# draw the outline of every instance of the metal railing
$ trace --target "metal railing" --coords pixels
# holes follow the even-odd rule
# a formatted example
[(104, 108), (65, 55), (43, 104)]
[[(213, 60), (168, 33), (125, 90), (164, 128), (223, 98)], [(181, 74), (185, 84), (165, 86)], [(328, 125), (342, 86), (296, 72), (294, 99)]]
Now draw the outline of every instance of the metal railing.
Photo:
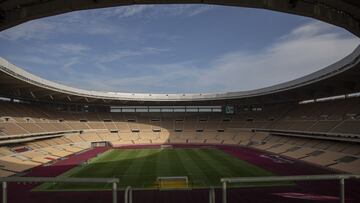
[(215, 191), (214, 187), (211, 187), (209, 190), (209, 203), (215, 203), (216, 202), (215, 195)]
[(19, 182), (24, 183), (22, 182), (37, 183), (103, 183), (112, 184), (112, 201), (113, 203), (117, 203), (117, 191), (119, 180), (120, 179), (112, 178), (60, 178), (38, 177), (3, 177), (5, 178), (0, 178), (0, 182), (2, 182), (2, 203), (7, 203), (7, 183), (12, 182)]
[[(308, 181), (331, 180), (339, 180), (339, 197), (340, 203), (345, 203), (345, 180), (350, 179), (360, 179), (360, 175), (336, 175), (312, 175), (290, 176), (280, 176), (258, 177), (243, 177), (223, 178), (221, 179), (222, 185), (222, 203), (227, 203), (227, 188), (228, 184), (234, 183), (238, 183), (275, 182), (298, 181)], [(59, 178), (37, 177), (3, 177), (5, 178), (0, 178), (0, 182), (2, 182), (2, 203), (8, 203), (7, 194), (8, 190), (7, 185), (10, 182), (17, 182), (23, 183), (27, 182), (32, 183), (101, 183), (112, 184), (112, 202), (117, 203), (117, 193), (118, 189), (119, 179), (115, 178)], [(124, 203), (132, 203), (133, 197), (133, 190), (131, 186), (125, 187), (124, 196)], [(209, 203), (215, 203), (215, 191), (214, 187), (209, 187)]]
[(124, 194), (124, 203), (132, 203), (132, 188), (133, 187), (129, 186), (127, 187), (126, 188)]
[(350, 175), (338, 174), (340, 175), (334, 174), (336, 175), (311, 175), (289, 176), (281, 176), (259, 177), (245, 177), (227, 178), (223, 178), (221, 179), (222, 185), (222, 203), (227, 203), (227, 184), (230, 183), (246, 183), (267, 182), (276, 182), (297, 181), (309, 181), (330, 180), (339, 180), (340, 189), (339, 193), (339, 197), (340, 203), (345, 203), (345, 180), (348, 179), (360, 179), (360, 175)]

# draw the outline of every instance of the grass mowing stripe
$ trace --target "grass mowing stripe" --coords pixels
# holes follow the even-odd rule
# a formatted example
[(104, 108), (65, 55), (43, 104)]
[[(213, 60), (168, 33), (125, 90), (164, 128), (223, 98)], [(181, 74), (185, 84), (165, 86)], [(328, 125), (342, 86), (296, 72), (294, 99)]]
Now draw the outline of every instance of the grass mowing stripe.
[[(61, 188), (76, 187), (75, 184), (77, 183), (71, 183), (73, 184), (67, 183), (57, 183), (56, 185), (51, 183), (43, 183), (35, 188), (34, 191), (51, 190), (49, 189), (56, 188)], [(75, 174), (78, 174), (83, 171), (85, 167), (91, 167), (91, 164), (87, 165), (80, 165), (73, 168), (63, 173), (56, 177), (80, 177)], [(88, 163), (96, 163), (97, 161), (107, 157), (108, 155), (109, 157), (113, 156), (113, 151), (115, 150), (109, 150), (89, 160)]]
[[(110, 178), (114, 177), (122, 179), (121, 177), (128, 169), (131, 165), (134, 160), (134, 159), (138, 154), (141, 151), (135, 150), (114, 150), (114, 156), (111, 158), (107, 159), (107, 162), (97, 163), (96, 172), (91, 173), (97, 175), (94, 177), (105, 177)], [(111, 185), (107, 184), (109, 185), (106, 185), (106, 188), (111, 188)]]
[(140, 175), (138, 175), (135, 181), (137, 182), (135, 183), (142, 183), (142, 187), (155, 187), (156, 181), (156, 176), (154, 173), (154, 171), (156, 171), (157, 164), (156, 159), (157, 161), (158, 152), (159, 154), (160, 149), (152, 149), (150, 154), (148, 154), (147, 158), (146, 156), (144, 162), (145, 162), (142, 166), (140, 170)]
[(167, 149), (162, 149), (159, 154), (157, 161), (157, 165), (156, 174), (158, 177), (161, 176), (171, 176), (171, 171), (170, 164), (168, 156)]
[[(273, 175), (272, 173), (261, 168), (244, 161), (230, 155), (223, 151), (218, 149), (214, 150), (210, 150), (206, 149), (207, 153), (210, 154), (218, 160), (222, 160), (222, 163), (225, 165), (236, 174), (241, 174), (239, 175), (234, 175), (238, 177), (240, 176), (244, 176), (245, 173), (247, 177), (252, 176), (269, 176)], [(289, 181), (285, 182), (269, 182), (247, 183), (240, 183), (232, 184), (232, 186), (242, 187), (247, 186), (245, 187), (266, 186), (293, 186), (294, 184), (293, 182)]]
[(112, 164), (112, 169), (113, 167), (112, 173), (114, 176), (115, 177), (121, 178), (124, 174), (125, 176), (128, 169), (132, 164), (133, 163), (140, 152), (139, 150), (125, 150), (123, 151), (128, 153), (122, 153), (121, 156), (117, 156), (113, 163)]
[[(215, 149), (206, 149), (197, 149), (116, 149), (109, 151), (89, 160), (87, 164), (77, 167), (63, 174), (61, 176), (101, 178), (108, 178), (115, 177), (120, 179), (120, 187), (131, 185), (134, 188), (154, 188), (157, 176), (188, 176), (194, 187), (197, 188), (220, 185), (220, 178), (227, 176), (253, 176), (251, 175), (262, 176), (272, 174), (265, 170), (234, 157), (224, 151)], [(111, 185), (97, 184), (50, 184), (42, 190), (61, 190), (94, 190), (111, 189)], [(268, 185), (258, 184), (253, 186), (279, 186), (282, 184), (274, 183), (269, 183)], [(231, 187), (238, 187), (238, 185), (231, 185)]]
[(176, 153), (181, 163), (186, 171), (190, 181), (195, 185), (193, 186), (203, 187), (207, 185), (207, 183), (210, 183), (209, 179), (207, 177), (197, 165), (188, 155), (185, 150), (187, 149), (178, 149), (177, 148)]
[(88, 164), (80, 165), (56, 177), (70, 177), (77, 176), (75, 175), (81, 171), (83, 171), (86, 167), (86, 170), (91, 170), (92, 167), (96, 167), (97, 166), (93, 163), (98, 163), (98, 161), (105, 159), (108, 157), (113, 157), (114, 155), (114, 150), (109, 150), (89, 160), (88, 159)]
[(219, 171), (210, 163), (209, 163), (201, 158), (198, 154), (199, 149), (193, 149), (189, 150), (185, 150), (188, 155), (202, 171), (202, 173), (206, 175), (207, 177), (208, 185), (213, 186), (219, 185), (220, 178), (223, 176), (220, 171)]
[(171, 171), (173, 175), (171, 176), (187, 176), (187, 173), (185, 168), (184, 167), (184, 166), (180, 160), (176, 152), (176, 150), (171, 149), (169, 150), (168, 151), (168, 159), (169, 157)]
[[(127, 161), (126, 158), (130, 155), (136, 152), (132, 151), (120, 151), (114, 150), (113, 155), (113, 157), (105, 162), (99, 162), (97, 161), (92, 163), (85, 166), (84, 169), (75, 174), (72, 175), (72, 177), (85, 177), (110, 178), (114, 176), (120, 168), (118, 166), (120, 161)], [(129, 165), (124, 165), (125, 169)]]
[(124, 184), (128, 184), (127, 185), (123, 185), (126, 186), (128, 185), (133, 186), (137, 183), (136, 181), (141, 174), (140, 174), (142, 166), (145, 164), (144, 156), (145, 158), (149, 153), (149, 151), (141, 150), (136, 151), (138, 152), (134, 158), (133, 156), (133, 160), (129, 166), (125, 172), (124, 170), (124, 175), (122, 175), (120, 179), (121, 179)]
[(117, 154), (116, 150), (112, 150), (114, 149), (110, 150), (109, 150), (89, 160), (88, 163), (97, 162), (97, 163), (106, 162), (109, 160), (113, 159), (115, 154)]
[(260, 176), (258, 175), (264, 176), (268, 176), (273, 175), (272, 173), (254, 165), (247, 162), (241, 160), (228, 154), (221, 150), (207, 150), (208, 154), (210, 154), (219, 161), (226, 166), (234, 173), (237, 174), (246, 174), (249, 176)]
[(231, 170), (228, 166), (221, 161), (216, 158), (212, 156), (211, 155), (208, 150), (198, 150), (196, 151), (199, 156), (200, 157), (205, 161), (212, 165), (217, 166), (213, 168), (218, 171), (218, 172), (222, 174), (223, 178), (224, 176), (231, 177), (236, 176), (236, 171)]
[[(108, 156), (106, 156), (106, 158), (107, 159), (94, 162), (86, 166), (93, 166), (95, 167), (90, 167), (86, 170), (82, 171), (79, 171), (77, 175), (74, 177), (87, 177), (106, 178), (110, 178), (117, 177), (117, 175), (120, 171), (124, 171), (130, 166), (133, 159), (130, 159), (133, 157), (137, 155), (138, 151), (124, 150), (115, 150)], [(97, 184), (96, 188), (105, 188), (110, 189), (112, 185), (106, 184)], [(129, 162), (129, 164), (126, 164), (122, 165), (123, 162)]]

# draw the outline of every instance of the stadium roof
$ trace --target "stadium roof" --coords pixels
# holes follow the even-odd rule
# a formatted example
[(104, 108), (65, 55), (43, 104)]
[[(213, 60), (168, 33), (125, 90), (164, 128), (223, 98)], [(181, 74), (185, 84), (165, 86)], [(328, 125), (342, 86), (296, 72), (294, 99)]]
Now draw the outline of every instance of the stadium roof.
[[(289, 101), (297, 101), (356, 92), (360, 92), (360, 83), (358, 79), (360, 75), (360, 46), (354, 52), (340, 61), (317, 72), (295, 80), (261, 89), (249, 91), (220, 93), (188, 94), (115, 93), (83, 90), (62, 85), (41, 78), (31, 74), (0, 58), (0, 95), (8, 97), (23, 99), (56, 102), (111, 104), (181, 104), (187, 103), (206, 104), (228, 104), (241, 102), (254, 103)], [(217, 0), (212, 1), (194, 0), (153, 0), (135, 1), (111, 0), (97, 1), (82, 0), (76, 1), (52, 0), (45, 1), (41, 0), (5, 0), (0, 2), (0, 31), (27, 21), (43, 17), (79, 10), (125, 5), (144, 4), (177, 3), (202, 3), (260, 8), (278, 11), (315, 18), (346, 29), (360, 37), (360, 3), (356, 0), (331, 0), (327, 1), (307, 0), (236, 0)]]
[(359, 24), (360, 14), (359, 10), (360, 2), (357, 0), (274, 0), (79, 0), (75, 1), (69, 0), (2, 0), (0, 3), (0, 30), (6, 29), (27, 21), (43, 17), (79, 10), (91, 9), (118, 6), (142, 4), (180, 4), (184, 3), (201, 4), (209, 4), (259, 8), (295, 14), (315, 18), (344, 28), (358, 36), (360, 35), (360, 29)]

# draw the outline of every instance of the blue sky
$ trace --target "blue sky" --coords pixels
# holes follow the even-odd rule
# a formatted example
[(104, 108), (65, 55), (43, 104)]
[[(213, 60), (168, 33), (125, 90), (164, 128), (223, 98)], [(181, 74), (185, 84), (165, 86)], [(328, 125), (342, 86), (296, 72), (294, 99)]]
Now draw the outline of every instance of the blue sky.
[(140, 5), (75, 12), (28, 22), (0, 33), (0, 56), (38, 76), (70, 86), (92, 90), (128, 92), (178, 93), (220, 92), (250, 90), (280, 83), (311, 73), (335, 62), (348, 54), (359, 45), (360, 40), (344, 30), (312, 19), (264, 10), (230, 7), (202, 5)]

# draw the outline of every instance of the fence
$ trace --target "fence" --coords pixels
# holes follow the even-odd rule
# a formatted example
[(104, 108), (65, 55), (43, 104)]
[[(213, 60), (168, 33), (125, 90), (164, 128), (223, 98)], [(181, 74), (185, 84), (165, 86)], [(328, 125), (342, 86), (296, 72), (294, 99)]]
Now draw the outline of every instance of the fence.
[(345, 203), (345, 180), (348, 179), (360, 179), (360, 175), (307, 175), (303, 176), (282, 176), (260, 177), (249, 177), (227, 178), (223, 178), (221, 179), (222, 185), (222, 203), (227, 203), (227, 184), (230, 183), (246, 183), (267, 182), (275, 182), (296, 181), (308, 181), (329, 180), (339, 180), (339, 189), (340, 187), (339, 197), (340, 203)]
[(39, 183), (103, 183), (112, 184), (112, 201), (113, 203), (117, 203), (117, 194), (119, 179), (113, 178), (58, 178), (38, 177), (7, 177), (3, 178), (0, 178), (0, 182), (2, 182), (2, 203), (7, 203), (7, 183), (12, 182), (20, 182)]
[[(220, 180), (222, 184), (222, 203), (227, 203), (227, 190), (228, 184), (235, 183), (245, 183), (268, 182), (275, 182), (298, 181), (308, 181), (331, 180), (339, 180), (339, 197), (340, 203), (345, 203), (345, 180), (350, 179), (360, 179), (360, 175), (304, 175), (300, 176), (281, 176), (259, 177), (243, 177), (223, 178)], [(119, 179), (115, 178), (62, 178), (28, 177), (7, 177), (3, 178), (0, 178), (0, 182), (2, 182), (2, 202), (7, 203), (7, 183), (12, 182), (18, 182), (25, 183), (23, 182), (36, 183), (101, 183), (112, 184), (112, 202), (117, 203), (117, 193), (118, 189)], [(124, 203), (132, 203), (133, 198), (133, 194), (131, 186), (125, 187), (124, 199)], [(209, 203), (215, 203), (215, 191), (214, 187), (209, 187)]]

